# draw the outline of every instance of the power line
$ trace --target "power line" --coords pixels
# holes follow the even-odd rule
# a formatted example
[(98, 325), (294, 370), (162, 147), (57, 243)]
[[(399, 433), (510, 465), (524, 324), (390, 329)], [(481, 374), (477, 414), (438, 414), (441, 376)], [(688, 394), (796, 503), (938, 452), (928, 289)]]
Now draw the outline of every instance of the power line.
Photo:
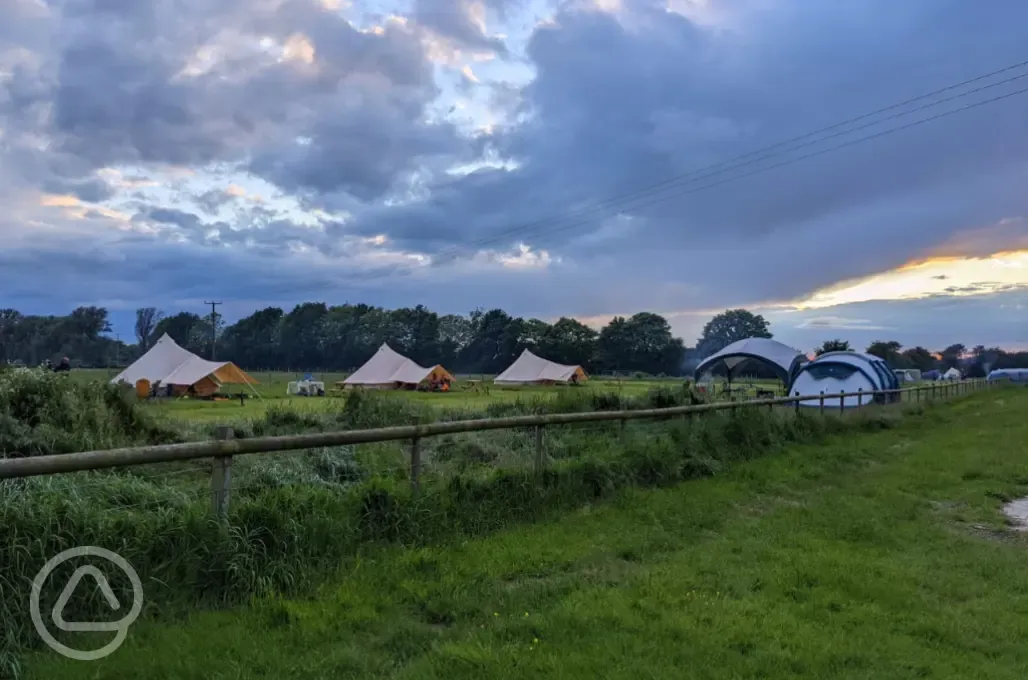
[(220, 301), (205, 301), (204, 304), (211, 306), (211, 361), (215, 361), (216, 347), (217, 321), (216, 305), (224, 304)]
[[(490, 238), (473, 243), (473, 245), (488, 245), (516, 234), (532, 234), (552, 224), (570, 218), (577, 218), (627, 200), (634, 200), (678, 186), (709, 178), (731, 170), (749, 166), (760, 161), (767, 160), (845, 135), (872, 127), (883, 123), (1027, 77), (1028, 72), (958, 94), (857, 126), (841, 130), (837, 128), (925, 98), (930, 95), (925, 95), (821, 129), (815, 132), (795, 137), (788, 141), (779, 143), (670, 178), (615, 198), (604, 200), (590, 207), (582, 208), (564, 215), (532, 221), (502, 232)], [(806, 141), (772, 153), (767, 152), (814, 136), (830, 130), (838, 130), (831, 134)], [(944, 88), (935, 93), (951, 90), (968, 82)], [(982, 80), (986, 75), (972, 80)]]
[[(717, 186), (801, 161), (837, 150), (882, 137), (968, 110), (1006, 99), (1018, 95), (1028, 93), (1028, 87), (988, 99), (976, 102), (902, 125), (832, 146), (741, 174), (730, 177), (686, 191), (660, 197), (650, 201), (630, 207), (636, 209)], [(578, 225), (574, 224), (561, 227), (555, 231), (561, 231)]]
[[(645, 197), (661, 187), (661, 191), (715, 176), (728, 171), (742, 168), (840, 136), (860, 130), (1026, 77), (1028, 73), (1018, 75), (875, 121), (858, 126), (742, 163), (730, 164), (742, 159), (750, 158), (771, 150), (862, 120), (995, 75), (1028, 65), (1027, 61), (877, 110), (761, 149), (665, 180), (647, 188), (602, 201), (592, 207), (573, 211), (563, 218), (559, 217), (536, 220), (505, 231), (495, 236), (440, 251), (445, 257), (447, 251), (456, 254), (468, 247), (486, 245), (516, 234), (528, 234), (575, 217), (581, 218), (552, 230), (557, 232), (585, 224), (596, 217), (581, 219), (584, 211), (588, 213), (601, 208), (605, 205), (625, 200), (634, 201)], [(1028, 87), (943, 112), (812, 152), (703, 185), (684, 192), (677, 192), (638, 204), (621, 206), (619, 211), (636, 209), (717, 186), (891, 134), (975, 108), (1000, 101), (1027, 92)], [(362, 280), (378, 278), (390, 273), (362, 274)], [(709, 170), (729, 165), (713, 172)]]

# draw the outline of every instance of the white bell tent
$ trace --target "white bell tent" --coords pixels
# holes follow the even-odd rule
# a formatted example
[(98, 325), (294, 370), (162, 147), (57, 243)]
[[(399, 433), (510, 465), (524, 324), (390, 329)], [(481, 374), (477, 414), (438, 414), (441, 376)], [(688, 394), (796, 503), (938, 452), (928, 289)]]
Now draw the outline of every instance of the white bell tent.
[(587, 381), (587, 376), (581, 366), (559, 364), (540, 357), (525, 349), (515, 362), (494, 379), (494, 384), (501, 385), (516, 385), (582, 382)]
[(191, 386), (197, 395), (211, 395), (223, 384), (258, 384), (255, 380), (229, 361), (209, 361), (201, 358), (178, 345), (169, 335), (164, 334), (147, 352), (111, 380), (112, 385), (122, 382), (137, 386), (140, 381), (146, 381), (151, 385), (172, 385), (174, 394), (186, 393)]
[(386, 388), (394, 388), (407, 385), (416, 385), (428, 379), (440, 380), (445, 379), (453, 380), (453, 376), (441, 365), (436, 365), (430, 368), (423, 367), (406, 357), (392, 350), (387, 344), (383, 343), (374, 355), (343, 382), (345, 387)]
[(962, 372), (955, 367), (952, 367), (942, 374), (942, 379), (949, 380), (962, 380)]
[[(844, 351), (825, 353), (799, 368), (790, 388), (791, 394), (801, 396), (824, 394), (827, 408), (838, 407), (841, 393), (857, 393), (852, 396), (842, 397), (842, 408), (862, 407), (875, 402), (882, 403), (895, 400), (896, 394), (879, 394), (884, 390), (893, 390), (899, 388), (899, 379), (883, 360), (876, 356), (857, 352)], [(803, 400), (799, 405), (809, 407), (820, 407), (822, 400), (818, 399)]]

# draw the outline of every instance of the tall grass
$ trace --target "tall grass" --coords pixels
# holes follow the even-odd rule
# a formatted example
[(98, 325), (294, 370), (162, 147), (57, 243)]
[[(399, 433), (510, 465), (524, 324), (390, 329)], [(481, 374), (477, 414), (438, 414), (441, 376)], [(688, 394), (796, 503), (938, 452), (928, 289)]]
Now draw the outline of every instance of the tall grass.
[(163, 443), (176, 441), (180, 438), (174, 431), (161, 425), (133, 404), (129, 395), (114, 386), (98, 382), (82, 383), (69, 380), (66, 375), (35, 369), (11, 369), (0, 372), (0, 456), (54, 454), (148, 443)]
[[(278, 456), (247, 456), (238, 461), (227, 525), (212, 520), (203, 464), (172, 478), (138, 472), (80, 474), (0, 482), (0, 601), (0, 673), (18, 674), (18, 650), (38, 642), (28, 614), (30, 582), (45, 561), (64, 549), (82, 545), (100, 545), (122, 555), (142, 576), (146, 595), (145, 616), (171, 616), (195, 606), (224, 606), (256, 595), (309, 593), (343, 561), (368, 545), (385, 541), (415, 545), (490, 532), (603, 498), (626, 486), (663, 486), (716, 473), (737, 461), (773, 453), (792, 442), (810, 442), (844, 430), (890, 427), (901, 413), (871, 409), (844, 420), (750, 408), (692, 419), (631, 426), (623, 443), (612, 426), (549, 428), (546, 433), (547, 469), (539, 473), (525, 466), (533, 447), (524, 432), (506, 431), (433, 438), (425, 442), (426, 471), (419, 494), (413, 494), (407, 481), (403, 446), (392, 444), (343, 447)], [(0, 413), (12, 423), (1, 433), (19, 432), (19, 453), (35, 454), (156, 441), (209, 433), (169, 432), (121, 395), (100, 384), (71, 389), (58, 375), (23, 374), (0, 377)], [(440, 413), (385, 395), (355, 393), (339, 410), (314, 413), (273, 408), (260, 418), (236, 424), (236, 436), (247, 437), (315, 429), (361, 428), (424, 421)], [(694, 395), (669, 387), (635, 399), (570, 390), (551, 402), (529, 400), (489, 408), (485, 414), (447, 414), (442, 417), (665, 406), (692, 402)], [(110, 610), (96, 593), (75, 593), (66, 620), (94, 620)], [(49, 610), (76, 564), (67, 562), (49, 582), (42, 598), (44, 613)], [(111, 583), (122, 602), (132, 600), (129, 583)], [(0, 451), (10, 451), (11, 434), (4, 434)], [(68, 432), (57, 439), (51, 431), (66, 427)]]

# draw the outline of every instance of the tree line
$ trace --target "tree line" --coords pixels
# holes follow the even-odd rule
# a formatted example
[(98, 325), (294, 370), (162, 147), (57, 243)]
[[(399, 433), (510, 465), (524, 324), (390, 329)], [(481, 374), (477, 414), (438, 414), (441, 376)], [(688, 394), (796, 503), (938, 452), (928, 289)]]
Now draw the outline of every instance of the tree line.
[[(983, 345), (978, 345), (970, 349), (962, 343), (953, 344), (938, 352), (933, 352), (921, 346), (917, 346), (905, 349), (898, 341), (874, 341), (867, 346), (865, 352), (879, 357), (886, 361), (889, 366), (895, 369), (915, 369), (924, 372), (935, 370), (944, 372), (954, 367), (960, 369), (966, 377), (985, 377), (991, 370), (1013, 368), (1028, 368), (1028, 352), (1008, 352), (998, 347), (988, 348)], [(851, 350), (850, 343), (844, 340), (836, 339), (824, 342), (814, 353), (819, 356), (826, 352)]]
[[(422, 306), (389, 310), (365, 304), (330, 305), (307, 301), (288, 311), (270, 306), (228, 325), (218, 313), (202, 315), (184, 311), (168, 315), (153, 307), (136, 310), (135, 343), (112, 339), (107, 309), (81, 306), (65, 316), (24, 315), (13, 309), (0, 309), (0, 363), (32, 365), (69, 356), (76, 367), (119, 367), (134, 361), (165, 333), (187, 349), (203, 357), (227, 359), (249, 370), (320, 371), (350, 371), (368, 360), (383, 342), (422, 365), (442, 364), (454, 372), (496, 374), (510, 365), (525, 348), (558, 363), (582, 365), (587, 372), (601, 374), (638, 372), (652, 375), (687, 375), (701, 359), (738, 340), (750, 337), (773, 337), (766, 318), (743, 309), (727, 310), (707, 322), (695, 347), (686, 347), (682, 339), (674, 336), (666, 317), (646, 311), (628, 317), (616, 316), (599, 331), (567, 316), (552, 322), (511, 316), (501, 309), (476, 310), (466, 315), (441, 315)], [(996, 348), (952, 346), (935, 353), (921, 347), (905, 349), (895, 340), (872, 343), (865, 351), (882, 357), (895, 368), (942, 369), (971, 362), (972, 370), (1028, 366), (1028, 353), (1008, 353)], [(828, 340), (816, 352), (851, 348), (845, 340)], [(774, 377), (768, 369), (751, 363), (745, 372), (759, 376)]]

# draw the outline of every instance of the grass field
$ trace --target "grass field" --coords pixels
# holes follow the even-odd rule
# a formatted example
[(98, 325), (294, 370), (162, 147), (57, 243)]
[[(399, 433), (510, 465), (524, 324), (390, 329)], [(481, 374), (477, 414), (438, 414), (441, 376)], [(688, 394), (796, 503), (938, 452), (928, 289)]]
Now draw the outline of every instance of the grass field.
[[(579, 387), (499, 387), (491, 384), (491, 376), (471, 376), (459, 380), (450, 393), (434, 393), (410, 391), (400, 391), (392, 393), (398, 398), (411, 400), (445, 410), (480, 410), (492, 403), (509, 402), (547, 398), (565, 390), (582, 390), (600, 392), (614, 392), (627, 396), (641, 395), (656, 387), (681, 385), (684, 378), (652, 379), (591, 379), (587, 385)], [(287, 384), (303, 375), (284, 372), (256, 372), (249, 374), (260, 383), (255, 387), (261, 398), (251, 398), (242, 403), (238, 400), (216, 401), (181, 399), (155, 401), (150, 407), (154, 412), (168, 417), (200, 422), (215, 422), (259, 418), (273, 405), (314, 411), (338, 408), (340, 396), (312, 397), (291, 397), (286, 394)], [(72, 372), (75, 380), (110, 380), (118, 371), (102, 369), (87, 369)], [(341, 373), (314, 373), (316, 379), (323, 381), (328, 389), (346, 376)], [(232, 394), (250, 391), (243, 386), (226, 386), (226, 391)], [(756, 385), (761, 381), (745, 381), (747, 385)], [(478, 384), (469, 388), (469, 380)]]
[(308, 600), (262, 599), (232, 611), (196, 613), (183, 622), (138, 622), (123, 647), (107, 659), (87, 663), (65, 660), (48, 651), (27, 658), (26, 677), (51, 678), (364, 678), (695, 678), (1024, 678), (1028, 669), (1028, 569), (1025, 538), (1007, 528), (999, 509), (1004, 500), (1028, 494), (1028, 391), (1010, 389), (979, 393), (873, 434), (838, 436), (823, 444), (791, 446), (785, 453), (735, 464), (720, 475), (659, 490), (628, 490), (545, 523), (518, 527), (484, 538), (415, 549), (371, 547), (342, 566), (334, 581)]

